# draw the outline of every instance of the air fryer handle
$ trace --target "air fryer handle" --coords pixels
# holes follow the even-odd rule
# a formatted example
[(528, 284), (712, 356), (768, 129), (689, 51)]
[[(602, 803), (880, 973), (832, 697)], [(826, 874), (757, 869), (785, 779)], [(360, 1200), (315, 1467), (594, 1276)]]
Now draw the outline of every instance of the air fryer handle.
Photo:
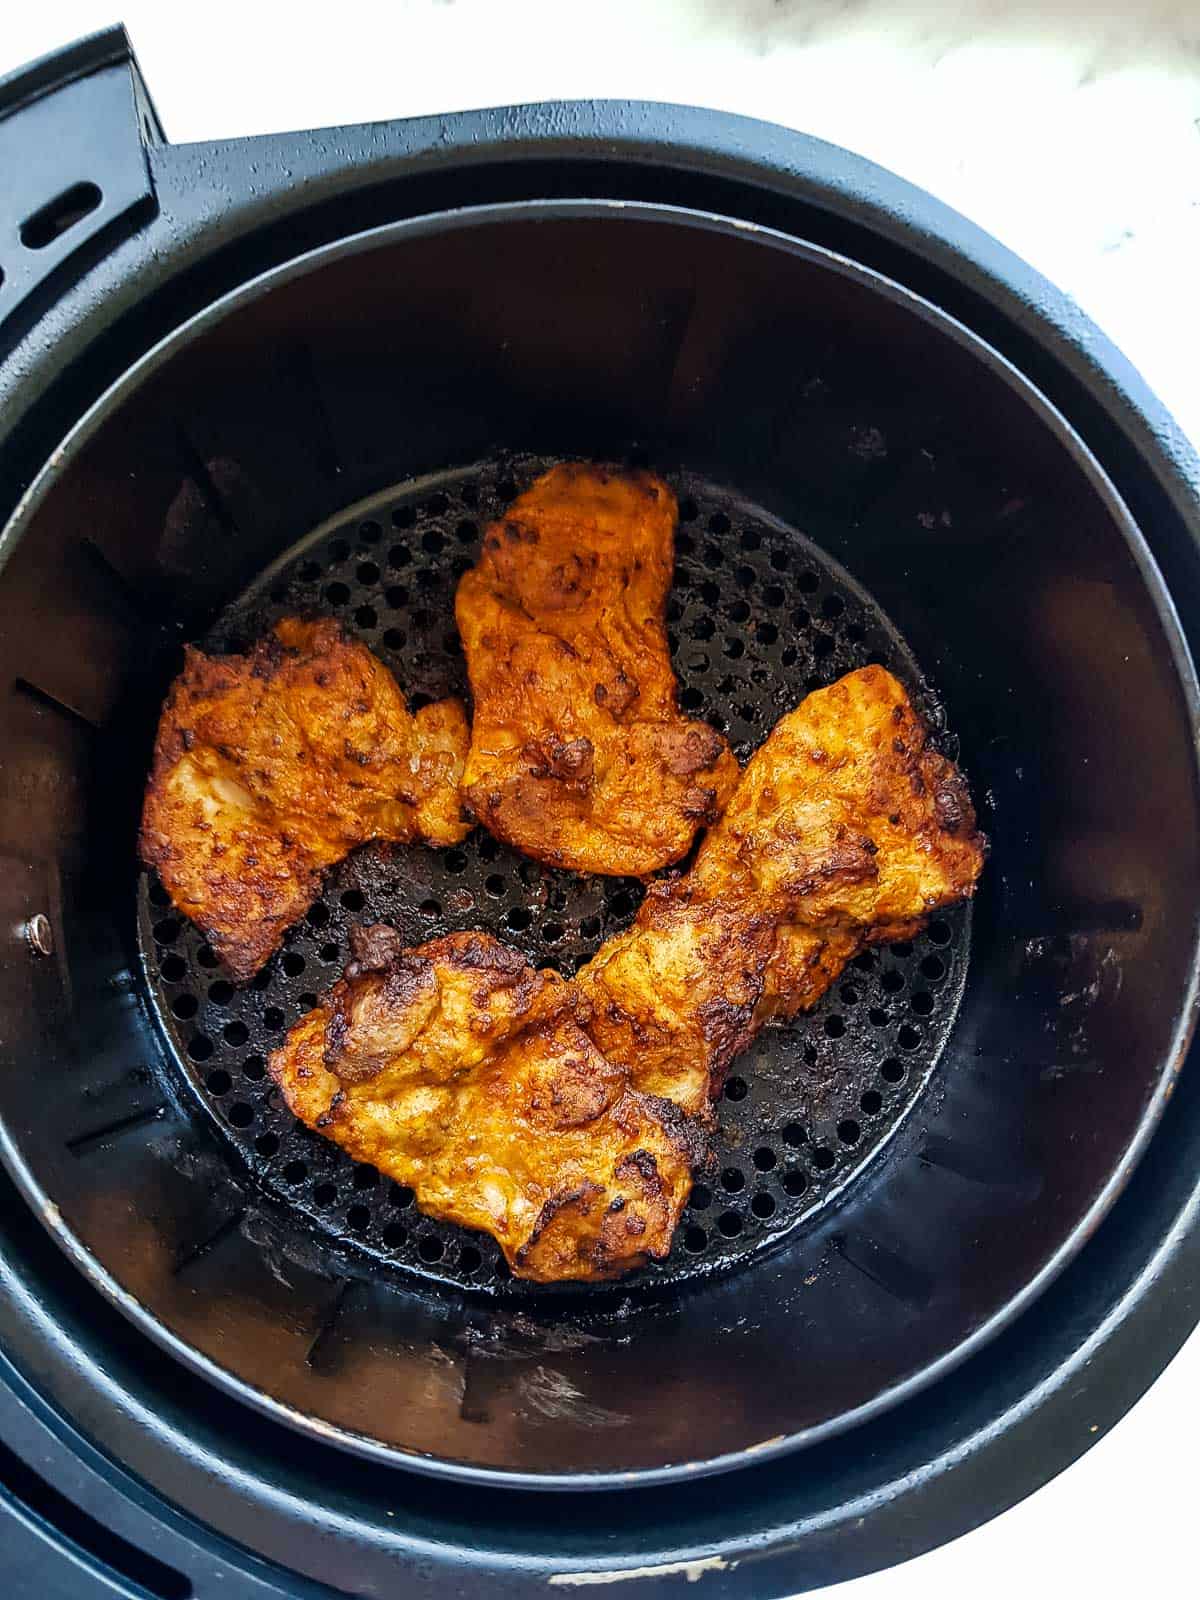
[(145, 146), (163, 140), (161, 127), (123, 27), (118, 25), (67, 46), (0, 80), (0, 173), (5, 174), (0, 206), (0, 356), (16, 341), (47, 298), (88, 263), (155, 213), (156, 201)]

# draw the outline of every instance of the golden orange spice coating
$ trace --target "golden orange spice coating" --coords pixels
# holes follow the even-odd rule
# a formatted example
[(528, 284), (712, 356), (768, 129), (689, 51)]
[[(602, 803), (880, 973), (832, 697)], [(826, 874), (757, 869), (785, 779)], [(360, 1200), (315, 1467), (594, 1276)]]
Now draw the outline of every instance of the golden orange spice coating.
[(737, 780), (738, 766), (724, 739), (706, 724), (680, 715), (664, 620), (673, 567), (677, 505), (668, 485), (647, 472), (620, 473), (582, 464), (556, 466), (537, 480), (485, 534), (479, 563), (460, 580), (455, 604), (474, 700), (472, 739), (464, 777), (464, 795), (480, 821), (497, 837), (552, 865), (613, 875), (650, 873), (685, 856), (699, 827), (715, 822)]
[(389, 670), (362, 645), (346, 639), (335, 622), (285, 619), (248, 654), (211, 657), (191, 647), (162, 711), (142, 818), (140, 853), (146, 864), (155, 868), (178, 910), (199, 924), (234, 978), (252, 977), (317, 895), (323, 873), (357, 846), (371, 840), (458, 843), (469, 830), (458, 791), (469, 738), (464, 708), (451, 699), (410, 712)]
[(899, 681), (874, 665), (809, 696), (778, 724), (750, 761), (720, 823), (706, 836), (690, 872), (652, 886), (631, 930), (608, 941), (576, 979), (594, 1010), (588, 1033), (610, 1060), (628, 1065), (638, 1089), (670, 1098), (693, 1115), (705, 1117), (731, 1060), (772, 1017), (791, 1017), (812, 1006), (864, 944), (911, 936), (933, 912), (971, 896), (984, 861), (984, 848), (962, 774), (933, 748)]
[(355, 961), (327, 999), (295, 1026), (269, 1066), (293, 1113), (356, 1156), (412, 1188), (423, 1212), (494, 1234), (515, 1274), (542, 1282), (613, 1277), (666, 1252), (706, 1146), (701, 1133), (729, 1063), (767, 1021), (809, 1008), (865, 943), (911, 935), (932, 912), (972, 895), (985, 853), (962, 776), (931, 744), (901, 685), (883, 669), (870, 666), (811, 696), (780, 722), (749, 764), (721, 822), (706, 838), (688, 874), (653, 885), (631, 930), (608, 941), (574, 981), (531, 969), (519, 954), (485, 934), (460, 933), (408, 951), (392, 929), (378, 926), (355, 936)]
[(296, 1024), (268, 1065), (290, 1108), (301, 1120), (395, 1180), (412, 1188), (422, 1212), (494, 1235), (516, 1276), (537, 1281), (605, 1279), (667, 1253), (701, 1150), (697, 1137), (675, 1107), (633, 1090), (627, 1069), (606, 1060), (587, 1037), (587, 1006), (576, 986), (549, 971), (535, 972), (518, 953), (486, 934), (461, 932), (406, 951), (395, 931), (380, 924), (357, 935), (354, 962), (324, 1001)]

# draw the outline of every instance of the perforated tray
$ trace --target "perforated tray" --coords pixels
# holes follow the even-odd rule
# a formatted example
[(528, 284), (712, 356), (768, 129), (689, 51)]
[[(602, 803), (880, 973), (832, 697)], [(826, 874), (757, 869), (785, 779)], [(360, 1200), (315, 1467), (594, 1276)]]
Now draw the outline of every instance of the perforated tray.
[[(532, 963), (573, 973), (611, 933), (629, 926), (644, 892), (639, 881), (572, 874), (541, 866), (476, 829), (458, 849), (367, 847), (333, 871), (319, 900), (252, 984), (233, 986), (197, 930), (175, 915), (160, 884), (144, 873), (139, 886), (139, 933), (151, 994), (187, 1088), (253, 1181), (344, 1247), (389, 1271), (497, 1295), (547, 1294), (512, 1279), (493, 1240), (420, 1215), (411, 1194), (294, 1121), (266, 1074), (265, 1057), (348, 961), (348, 928), (386, 919), (414, 945), (452, 930), (482, 928), (520, 949)], [(873, 1158), (921, 1093), (949, 1035), (965, 982), (970, 910), (963, 907), (932, 923), (917, 940), (860, 954), (813, 1013), (788, 1026), (768, 1028), (734, 1066), (721, 1102), (717, 1172), (696, 1185), (669, 1258), (623, 1281), (622, 1287), (680, 1282), (732, 1266), (800, 1227)], [(805, 537), (724, 490), (681, 472), (670, 475), (682, 508), (668, 621), (682, 708), (725, 732), (742, 761), (805, 694), (873, 660), (897, 672), (951, 755), (941, 711), (903, 640), (865, 593)], [(476, 559), (481, 529), (549, 462), (526, 458), (481, 464), (406, 484), (357, 505), (299, 542), (222, 616), (203, 645), (211, 650), (243, 648), (285, 613), (333, 613), (393, 669), (412, 706), (468, 688), (452, 609), (456, 580)]]

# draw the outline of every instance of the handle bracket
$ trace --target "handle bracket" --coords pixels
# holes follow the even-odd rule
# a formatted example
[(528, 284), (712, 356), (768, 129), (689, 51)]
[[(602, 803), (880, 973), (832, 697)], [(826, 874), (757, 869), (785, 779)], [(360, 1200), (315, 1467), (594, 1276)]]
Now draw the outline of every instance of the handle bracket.
[(4, 176), (0, 229), (0, 343), (17, 336), (51, 294), (157, 209), (146, 146), (163, 141), (162, 128), (123, 27), (118, 25), (72, 44), (0, 79), (0, 171)]

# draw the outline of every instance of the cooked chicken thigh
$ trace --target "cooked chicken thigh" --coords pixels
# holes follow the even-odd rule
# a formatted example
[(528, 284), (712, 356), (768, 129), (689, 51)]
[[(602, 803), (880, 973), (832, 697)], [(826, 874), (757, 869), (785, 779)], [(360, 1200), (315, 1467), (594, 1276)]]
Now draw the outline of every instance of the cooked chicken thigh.
[(683, 857), (700, 827), (716, 821), (738, 778), (737, 763), (721, 734), (678, 711), (664, 618), (673, 569), (677, 506), (668, 485), (647, 472), (624, 474), (578, 463), (556, 467), (537, 480), (485, 534), (480, 561), (460, 580), (455, 607), (474, 699), (472, 736), (463, 793), (484, 827), (526, 853), (556, 866), (615, 875), (646, 875)]
[(285, 619), (247, 655), (210, 656), (191, 647), (162, 711), (143, 813), (139, 850), (146, 864), (156, 868), (176, 907), (200, 926), (234, 978), (248, 979), (266, 962), (287, 930), (317, 897), (323, 873), (357, 846), (371, 840), (457, 843), (470, 829), (458, 792), (469, 737), (463, 705), (450, 699), (410, 713), (390, 671), (362, 645), (345, 638), (335, 622)]
[(419, 1208), (428, 1214), (494, 1235), (515, 1275), (539, 1281), (606, 1279), (667, 1253), (704, 1142), (674, 1105), (631, 1089), (629, 1070), (606, 1060), (587, 1037), (588, 1008), (577, 987), (549, 971), (535, 972), (520, 954), (486, 934), (461, 932), (406, 951), (394, 930), (378, 925), (358, 936), (355, 961), (322, 1005), (305, 1015), (270, 1059), (270, 1071), (294, 1114), (354, 1155), (414, 1191)]

